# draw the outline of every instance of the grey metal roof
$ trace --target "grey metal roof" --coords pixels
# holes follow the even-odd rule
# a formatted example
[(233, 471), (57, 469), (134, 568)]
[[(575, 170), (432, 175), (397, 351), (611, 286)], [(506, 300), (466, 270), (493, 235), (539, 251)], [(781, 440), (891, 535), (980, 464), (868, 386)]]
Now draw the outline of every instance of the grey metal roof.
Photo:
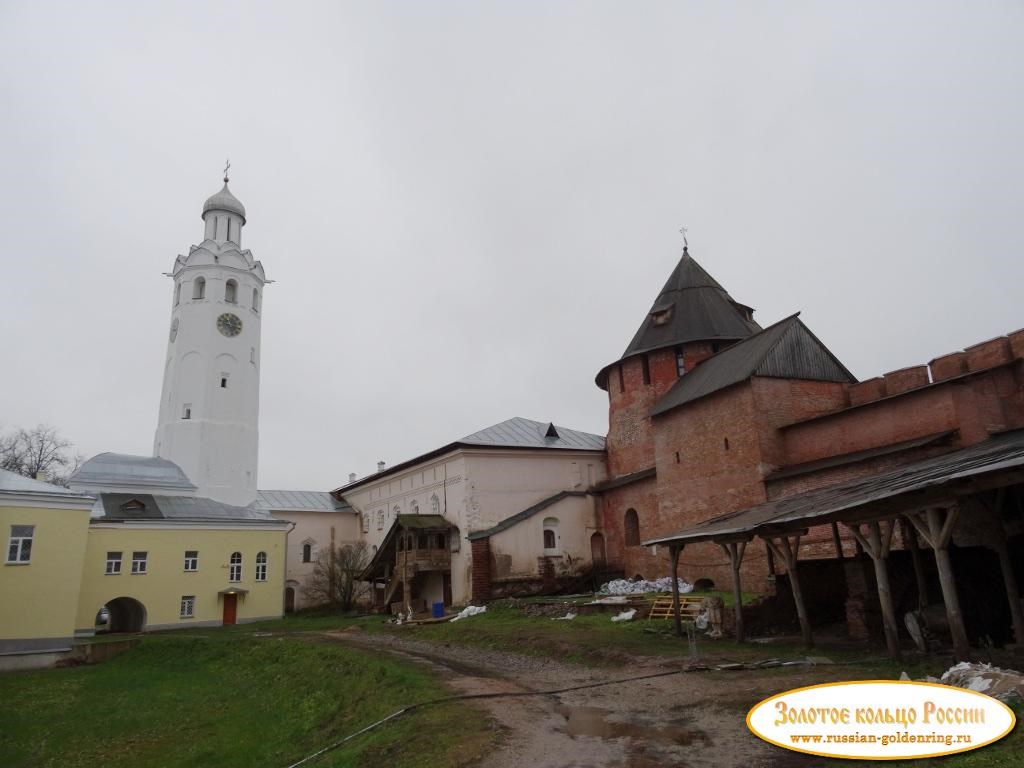
[[(752, 317), (750, 308), (735, 301), (689, 254), (685, 248), (682, 256), (620, 360), (646, 352), (700, 340), (720, 340), (733, 341), (745, 338), (761, 330), (760, 326), (747, 316)], [(607, 373), (613, 362), (601, 370), (596, 377), (597, 385), (605, 390), (607, 383)], [(655, 324), (654, 315), (664, 311), (670, 312), (666, 323)]]
[(336, 500), (329, 492), (313, 491), (269, 490), (259, 490), (253, 506), (263, 510), (286, 511), (320, 511), (324, 512), (347, 511), (353, 511), (350, 505), (343, 501)]
[[(266, 522), (276, 521), (263, 511), (248, 507), (242, 507), (225, 504), (205, 497), (183, 496), (170, 496), (146, 494), (102, 493), (100, 496), (104, 512), (103, 517), (93, 519), (109, 521), (164, 520), (197, 521)], [(141, 503), (142, 508), (134, 509), (137, 503)]]
[(842, 364), (799, 319), (798, 315), (793, 315), (758, 333), (743, 340), (708, 358), (678, 380), (673, 386), (652, 408), (651, 415), (657, 415), (755, 376), (855, 383), (855, 378)]
[(834, 521), (855, 512), (868, 505), (916, 492), (935, 489), (958, 480), (966, 480), (1001, 470), (1024, 468), (1024, 428), (994, 436), (979, 444), (908, 464), (886, 472), (814, 490), (712, 518), (676, 534), (644, 542), (648, 544), (682, 543), (733, 538), (744, 538), (770, 531), (795, 530)]
[(605, 440), (603, 436), (518, 417), (514, 417), (423, 454), (399, 463), (378, 472), (358, 479), (334, 490), (335, 493), (355, 488), (444, 454), (461, 447), (503, 447), (521, 449), (546, 449), (600, 451), (605, 450)]
[(120, 454), (106, 452), (94, 456), (81, 465), (68, 481), (73, 484), (78, 483), (102, 486), (122, 486), (126, 485), (155, 486), (162, 488), (175, 488), (188, 491), (197, 489), (178, 465), (166, 459), (157, 457)]
[(570, 429), (519, 417), (514, 417), (464, 437), (456, 442), (463, 444), (496, 447), (526, 447), (600, 451), (605, 449), (605, 438), (599, 435)]
[(552, 506), (567, 497), (582, 497), (588, 494), (582, 491), (561, 491), (540, 501), (524, 510), (505, 519), (488, 529), (469, 533), (467, 537), (471, 541), (483, 538), (487, 538), (508, 529), (521, 522)]
[(246, 214), (244, 205), (232, 194), (228, 188), (227, 180), (226, 178), (223, 188), (205, 201), (203, 208), (203, 215), (212, 210), (223, 210), (236, 213), (241, 216), (244, 222)]
[(0, 469), (0, 492), (8, 492), (22, 494), (39, 494), (65, 496), (76, 498), (87, 498), (80, 494), (63, 487), (30, 478), (8, 470)]

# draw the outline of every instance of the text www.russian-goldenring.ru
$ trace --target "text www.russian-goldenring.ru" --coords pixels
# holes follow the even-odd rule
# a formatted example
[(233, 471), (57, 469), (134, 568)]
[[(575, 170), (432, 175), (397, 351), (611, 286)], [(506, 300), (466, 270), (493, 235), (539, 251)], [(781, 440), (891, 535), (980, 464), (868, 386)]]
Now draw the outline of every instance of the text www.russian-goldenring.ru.
[(897, 733), (880, 735), (855, 733), (851, 734), (838, 734), (790, 735), (791, 744), (878, 744), (883, 747), (898, 744), (915, 743), (920, 744), (934, 743), (949, 746), (956, 744), (968, 744), (972, 742), (971, 734), (943, 734), (939, 733), (923, 734), (913, 734), (906, 731)]

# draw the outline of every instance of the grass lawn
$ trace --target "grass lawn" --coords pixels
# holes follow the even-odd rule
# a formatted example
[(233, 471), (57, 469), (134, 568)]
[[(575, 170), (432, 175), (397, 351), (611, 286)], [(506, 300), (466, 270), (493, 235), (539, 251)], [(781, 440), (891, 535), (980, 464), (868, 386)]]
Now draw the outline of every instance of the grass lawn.
[[(0, 675), (0, 762), (7, 768), (18, 766), (233, 766), (281, 768), (408, 704), (448, 695), (438, 681), (418, 666), (297, 635), (256, 637), (251, 626), (225, 631), (178, 632), (146, 636), (139, 646), (101, 665)], [(467, 765), (490, 747), (492, 739), (485, 715), (467, 705), (454, 703), (429, 707), (397, 719), (314, 761), (310, 768), (394, 764), (418, 767)]]

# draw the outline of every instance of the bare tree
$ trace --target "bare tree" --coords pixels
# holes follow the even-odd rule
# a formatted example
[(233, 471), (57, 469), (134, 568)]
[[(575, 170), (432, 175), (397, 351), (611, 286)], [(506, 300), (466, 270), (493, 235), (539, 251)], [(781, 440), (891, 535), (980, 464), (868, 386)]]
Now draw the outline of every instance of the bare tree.
[(359, 580), (359, 575), (369, 563), (369, 551), (366, 543), (361, 541), (339, 547), (330, 546), (320, 551), (315, 560), (312, 573), (307, 579), (303, 587), (303, 593), (311, 603), (329, 605), (344, 611), (352, 610), (368, 589), (367, 583)]
[(41, 478), (59, 485), (67, 485), (67, 480), (79, 466), (83, 458), (80, 454), (71, 454), (72, 443), (62, 437), (56, 428), (41, 424), (30, 430), (19, 428), (0, 435), (0, 468), (21, 474), (28, 477)]

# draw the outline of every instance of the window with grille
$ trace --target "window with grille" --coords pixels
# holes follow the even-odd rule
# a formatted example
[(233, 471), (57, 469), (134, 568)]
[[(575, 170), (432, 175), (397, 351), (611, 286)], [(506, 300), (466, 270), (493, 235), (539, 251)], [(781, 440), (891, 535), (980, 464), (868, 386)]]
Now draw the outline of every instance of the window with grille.
[(235, 552), (230, 556), (229, 567), (229, 582), (239, 582), (242, 578), (242, 556), (240, 552)]
[(9, 563), (29, 563), (31, 558), (31, 553), (34, 536), (34, 526), (26, 525), (12, 525), (9, 543), (7, 561)]
[(180, 603), (180, 618), (190, 618), (194, 617), (195, 607), (195, 596), (182, 596)]

